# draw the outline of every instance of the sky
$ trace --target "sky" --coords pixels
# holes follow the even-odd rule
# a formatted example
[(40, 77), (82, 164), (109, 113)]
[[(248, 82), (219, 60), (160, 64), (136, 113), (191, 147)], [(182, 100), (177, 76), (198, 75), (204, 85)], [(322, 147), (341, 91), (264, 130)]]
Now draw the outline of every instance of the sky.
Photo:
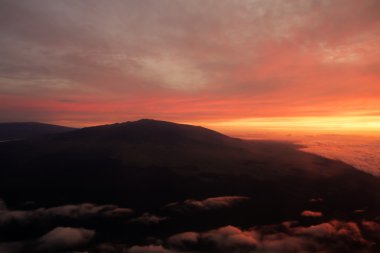
[(78, 127), (149, 118), (209, 126), (218, 129), (245, 131), (253, 129), (373, 132), (380, 131), (380, 1), (376, 0), (193, 0), (80, 0), (0, 0), (0, 122), (39, 121)]

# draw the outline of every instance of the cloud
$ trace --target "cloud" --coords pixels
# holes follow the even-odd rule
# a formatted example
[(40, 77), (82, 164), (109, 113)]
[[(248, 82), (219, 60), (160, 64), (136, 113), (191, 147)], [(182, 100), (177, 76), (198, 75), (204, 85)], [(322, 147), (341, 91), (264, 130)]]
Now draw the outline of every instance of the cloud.
[[(49, 121), (64, 120), (73, 124), (88, 124), (90, 120), (81, 117), (89, 117), (95, 122), (108, 122), (154, 116), (176, 121), (221, 120), (267, 116), (280, 117), (284, 116), (327, 115), (338, 113), (366, 112), (379, 109), (378, 94), (379, 38), (377, 34), (380, 24), (378, 17), (380, 6), (378, 0), (296, 1), (262, 0), (252, 1), (248, 0), (234, 1), (223, 0), (181, 1), (82, 1), (75, 4), (63, 1), (32, 0), (19, 2), (0, 1), (1, 30), (0, 47), (0, 92), (4, 97), (0, 99), (1, 118), (5, 120), (16, 120), (35, 119)], [(80, 101), (74, 103), (63, 101)]]
[(209, 198), (202, 200), (197, 200), (189, 199), (182, 202), (177, 202), (169, 204), (164, 208), (166, 208), (170, 210), (182, 212), (191, 211), (204, 211), (225, 208), (227, 208), (245, 201), (249, 200), (249, 198), (248, 197), (238, 196), (224, 196), (220, 197), (217, 197)]
[(228, 226), (213, 230), (206, 233), (202, 234), (202, 239), (208, 241), (215, 243), (216, 246), (222, 250), (231, 250), (231, 251), (249, 248), (249, 249), (256, 248), (258, 243), (256, 237), (254, 233), (250, 231), (243, 231), (233, 226)]
[(322, 203), (324, 201), (323, 198), (312, 198), (308, 201), (311, 203)]
[(166, 249), (160, 245), (149, 245), (147, 246), (134, 246), (128, 249), (127, 253), (175, 253), (175, 251), (170, 250)]
[(147, 225), (152, 224), (157, 224), (163, 221), (167, 220), (167, 217), (163, 217), (148, 213), (143, 213), (142, 215), (136, 218), (131, 219), (129, 222), (130, 223), (138, 223)]
[(62, 227), (58, 227), (44, 235), (38, 240), (39, 244), (39, 248), (43, 250), (49, 250), (68, 249), (73, 248), (87, 244), (95, 235), (95, 231), (87, 229), (81, 228)]
[(191, 232), (186, 232), (174, 235), (169, 237), (167, 241), (169, 245), (175, 249), (181, 250), (201, 248), (204, 247), (212, 252), (244, 252), (256, 249), (259, 244), (259, 239), (258, 234), (254, 231), (244, 231), (236, 227), (232, 226), (227, 226), (201, 233)]
[(247, 252), (253, 250), (257, 248), (258, 244), (257, 234), (253, 231), (243, 231), (236, 227), (232, 226), (227, 226), (205, 232), (200, 233), (192, 232), (186, 232), (174, 235), (168, 238), (167, 242), (169, 250), (173, 250), (177, 252), (184, 252), (193, 250), (197, 249), (201, 252)]
[(376, 241), (380, 241), (380, 224), (376, 222), (370, 221), (362, 221), (361, 224), (363, 232), (363, 233), (367, 234), (370, 238)]
[(23, 247), (24, 244), (21, 242), (3, 242), (1, 243), (0, 244), (0, 252), (3, 253), (17, 253), (21, 251)]
[(322, 212), (314, 211), (306, 210), (302, 212), (301, 215), (301, 216), (306, 217), (312, 217), (314, 218), (321, 217), (323, 216)]
[(108, 217), (128, 215), (132, 213), (132, 209), (126, 208), (121, 208), (115, 205), (97, 205), (89, 203), (83, 203), (85, 204), (73, 205), (67, 205), (49, 208), (47, 209), (41, 209), (42, 213), (45, 213), (52, 216), (57, 216), (77, 218), (84, 218), (94, 216), (106, 216)]
[(302, 226), (295, 222), (286, 222), (275, 225), (270, 225), (256, 226), (250, 229), (244, 230), (234, 226), (226, 226), (204, 232), (185, 232), (173, 235), (167, 238), (166, 242), (161, 245), (137, 246), (130, 248), (142, 250), (137, 252), (143, 252), (144, 249), (154, 249), (170, 252), (204, 252), (235, 253), (268, 252), (300, 253), (307, 252), (324, 252), (328, 253), (339, 252), (349, 252), (355, 249), (359, 252), (375, 252), (375, 242), (380, 239), (380, 225), (372, 221), (365, 221), (358, 223), (351, 221), (347, 221), (331, 220), (331, 221), (309, 226)]
[(84, 246), (92, 240), (96, 234), (94, 230), (82, 228), (64, 227), (57, 227), (37, 239), (25, 240), (26, 241), (0, 242), (0, 252), (3, 253), (35, 252), (61, 252), (61, 250), (68, 250), (73, 249)]
[(321, 223), (323, 224), (314, 225), (309, 227), (303, 228), (305, 227), (298, 228), (296, 231), (297, 234), (301, 235), (308, 236), (316, 238), (330, 238), (336, 235), (337, 232), (335, 228), (332, 224), (328, 223)]
[(331, 222), (322, 223), (317, 225), (313, 225), (308, 227), (298, 227), (293, 230), (294, 235), (303, 236), (317, 240), (322, 239), (333, 241), (344, 241), (348, 244), (345, 246), (351, 245), (355, 245), (355, 244), (363, 246), (367, 246), (368, 242), (363, 236), (361, 229), (357, 223), (353, 222), (349, 222), (334, 220), (329, 221)]
[(115, 205), (97, 205), (89, 203), (83, 203), (85, 204), (71, 205), (66, 205), (48, 208), (42, 208), (31, 210), (18, 210), (0, 209), (0, 225), (6, 225), (12, 222), (16, 222), (20, 224), (53, 220), (62, 218), (75, 219), (85, 219), (99, 217), (111, 218), (116, 217), (121, 217), (130, 215), (134, 210), (127, 208), (122, 208)]
[(200, 235), (198, 234), (200, 233), (192, 232), (184, 232), (172, 236), (168, 238), (168, 243), (171, 245), (173, 245), (178, 248), (185, 248), (191, 245), (195, 245), (198, 243)]
[(168, 238), (168, 243), (178, 249), (184, 249), (201, 244), (207, 245), (207, 247), (211, 247), (212, 250), (217, 250), (234, 252), (235, 250), (254, 249), (257, 247), (258, 243), (255, 232), (249, 231), (243, 231), (236, 227), (232, 226), (226, 226), (220, 228), (203, 233), (187, 232), (182, 233), (172, 236)]
[(0, 212), (8, 209), (6, 204), (1, 198), (0, 201)]

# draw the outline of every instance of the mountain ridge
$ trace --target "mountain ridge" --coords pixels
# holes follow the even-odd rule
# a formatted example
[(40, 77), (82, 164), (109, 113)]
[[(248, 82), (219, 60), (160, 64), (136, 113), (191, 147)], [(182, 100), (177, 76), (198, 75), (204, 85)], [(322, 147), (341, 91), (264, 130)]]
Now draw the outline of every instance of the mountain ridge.
[(150, 141), (155, 142), (175, 143), (179, 141), (183, 142), (184, 140), (193, 141), (203, 141), (214, 142), (232, 140), (237, 140), (237, 138), (230, 137), (216, 131), (199, 126), (195, 126), (186, 124), (182, 124), (165, 121), (149, 119), (142, 119), (135, 121), (129, 121), (118, 123), (87, 127), (80, 129), (58, 136), (57, 139), (73, 139), (73, 138), (97, 140), (116, 140), (134, 142)]
[[(298, 221), (311, 226), (310, 220), (376, 220), (380, 211), (380, 179), (341, 162), (298, 150), (296, 146), (288, 143), (269, 141), (248, 141), (229, 137), (201, 127), (151, 120), (142, 120), (92, 127), (36, 138), (0, 143), (0, 209), (2, 199), (9, 210), (22, 210), (18, 212), (7, 211), (9, 223), (0, 228), (0, 236), (14, 241), (35, 238), (57, 226), (91, 227), (97, 231), (97, 243), (112, 239), (124, 241), (131, 245), (143, 243), (146, 238), (152, 236), (162, 238), (185, 231), (205, 231), (228, 225), (246, 228), (259, 225), (278, 224), (288, 221)], [(99, 210), (101, 216), (92, 220), (51, 216), (51, 210), (57, 210), (57, 206), (69, 212), (73, 208), (88, 207)], [(135, 222), (142, 219), (135, 216), (134, 222), (126, 222), (126, 216), (105, 218), (106, 211), (97, 207), (112, 207), (126, 207), (146, 219), (153, 220), (154, 225), (140, 225)], [(47, 212), (47, 221), (33, 225), (13, 223), (13, 214), (28, 214), (37, 216)], [(306, 210), (307, 214), (317, 214), (322, 217), (312, 218), (300, 216)], [(233, 205), (228, 204), (231, 199), (245, 200)], [(358, 215), (355, 210), (366, 210)], [(33, 212), (26, 212), (27, 208), (33, 208)]]
[(0, 140), (7, 140), (18, 139), (33, 138), (38, 137), (49, 134), (61, 133), (76, 130), (76, 128), (69, 127), (52, 124), (47, 123), (35, 122), (4, 122), (0, 124)]

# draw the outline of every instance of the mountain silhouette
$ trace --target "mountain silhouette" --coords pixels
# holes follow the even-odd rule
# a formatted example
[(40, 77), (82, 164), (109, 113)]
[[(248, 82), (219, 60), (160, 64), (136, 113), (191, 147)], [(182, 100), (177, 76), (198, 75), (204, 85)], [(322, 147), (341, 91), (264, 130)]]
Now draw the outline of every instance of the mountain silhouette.
[[(250, 141), (230, 137), (202, 127), (145, 119), (137, 121), (91, 127), (30, 139), (0, 143), (0, 159), (2, 163), (0, 171), (0, 197), (12, 208), (22, 208), (23, 203), (30, 201), (44, 207), (86, 202), (102, 204), (110, 203), (129, 207), (143, 212), (168, 214), (173, 206), (169, 203), (180, 203), (189, 199), (204, 199), (222, 196), (243, 196), (250, 199), (243, 208), (233, 209), (216, 214), (194, 214), (190, 217), (175, 216), (180, 220), (149, 233), (162, 235), (194, 229), (205, 230), (219, 225), (232, 224), (243, 226), (250, 224), (269, 224), (286, 220), (298, 219), (301, 212), (311, 206), (310, 199), (319, 199), (323, 200), (319, 207), (326, 217), (349, 217), (354, 211), (365, 208), (367, 217), (375, 216), (380, 210), (380, 179), (344, 163), (301, 151), (298, 146), (292, 143), (260, 140)], [(128, 240), (138, 240), (148, 235), (141, 231), (132, 235), (128, 232)], [(117, 237), (125, 232), (119, 231), (127, 228), (120, 227), (111, 235)]]
[(0, 141), (5, 140), (23, 139), (28, 138), (38, 137), (43, 135), (66, 132), (74, 130), (75, 128), (66, 127), (62, 126), (43, 123), (33, 122), (15, 122), (13, 123), (0, 123)]
[(224, 135), (215, 131), (198, 126), (194, 126), (183, 124), (179, 124), (168, 122), (149, 119), (144, 119), (132, 122), (119, 123), (107, 125), (83, 128), (77, 131), (74, 131), (58, 137), (57, 138), (62, 140), (91, 141), (107, 142), (116, 140), (118, 141), (132, 143), (153, 143), (166, 145), (177, 144), (192, 144), (196, 143), (208, 145), (211, 144), (220, 144), (223, 142), (230, 142), (233, 138)]
[[(9, 184), (11, 175), (18, 178), (16, 182), (30, 186), (32, 194), (35, 183), (41, 190), (51, 184), (59, 191), (59, 184), (63, 187), (68, 183), (74, 187), (81, 187), (86, 181), (87, 187), (79, 192), (95, 188), (104, 188), (112, 192), (112, 184), (118, 185), (119, 189), (123, 191), (131, 186), (124, 183), (134, 177), (160, 185), (168, 180), (168, 185), (194, 178), (195, 182), (199, 181), (199, 187), (204, 185), (205, 191), (218, 193), (218, 188), (212, 188), (213, 184), (217, 185), (224, 180), (241, 180), (256, 182), (249, 186), (250, 190), (260, 190), (261, 185), (266, 188), (283, 186), (282, 193), (295, 191), (298, 187), (315, 194), (313, 186), (319, 190), (329, 192), (328, 183), (335, 189), (343, 189), (331, 191), (335, 194), (356, 194), (356, 191), (368, 191), (373, 197), (372, 188), (379, 182), (376, 178), (339, 161), (332, 160), (298, 150), (296, 145), (284, 142), (264, 141), (246, 141), (230, 137), (202, 127), (146, 119), (138, 121), (91, 127), (81, 129), (59, 134), (55, 134), (36, 139), (7, 143), (0, 145), (0, 157), (7, 165), (3, 172), (10, 173), (3, 178), (2, 188), (7, 184), (9, 189), (15, 188), (15, 184)], [(176, 190), (184, 190), (188, 195), (199, 192), (200, 195), (208, 195), (198, 189), (187, 188), (187, 182)], [(248, 187), (242, 184), (230, 185), (226, 192), (234, 192), (237, 188)], [(86, 193), (71, 196), (86, 198)], [(174, 177), (162, 179), (159, 182), (160, 177)], [(161, 197), (168, 197), (164, 193)], [(367, 186), (364, 190), (362, 184)], [(158, 177), (152, 176), (158, 173)]]

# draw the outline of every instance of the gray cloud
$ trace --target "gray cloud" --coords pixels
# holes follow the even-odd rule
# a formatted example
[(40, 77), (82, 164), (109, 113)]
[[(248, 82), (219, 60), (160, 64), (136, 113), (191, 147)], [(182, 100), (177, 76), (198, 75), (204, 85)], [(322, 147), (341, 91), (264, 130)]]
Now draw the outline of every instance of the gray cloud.
[(109, 217), (107, 218), (127, 216), (131, 214), (134, 210), (127, 208), (122, 208), (115, 205), (97, 205), (89, 203), (83, 203), (85, 204), (71, 205), (66, 205), (48, 208), (41, 208), (33, 210), (18, 210), (0, 209), (0, 225), (6, 225), (12, 222), (16, 222), (20, 224), (27, 223), (46, 221), (62, 218), (77, 219), (82, 219), (100, 217)]
[(227, 208), (242, 202), (249, 200), (249, 198), (248, 197), (240, 196), (223, 196), (219, 197), (215, 197), (209, 198), (202, 200), (196, 200), (192, 199), (186, 200), (182, 202), (177, 202), (169, 204), (165, 207), (165, 208), (169, 210), (182, 212), (191, 211), (198, 211), (218, 209), (223, 208)]
[(138, 223), (147, 225), (152, 224), (157, 224), (166, 220), (167, 220), (167, 217), (163, 217), (153, 214), (147, 213), (143, 213), (141, 216), (134, 218), (129, 221), (129, 223)]

